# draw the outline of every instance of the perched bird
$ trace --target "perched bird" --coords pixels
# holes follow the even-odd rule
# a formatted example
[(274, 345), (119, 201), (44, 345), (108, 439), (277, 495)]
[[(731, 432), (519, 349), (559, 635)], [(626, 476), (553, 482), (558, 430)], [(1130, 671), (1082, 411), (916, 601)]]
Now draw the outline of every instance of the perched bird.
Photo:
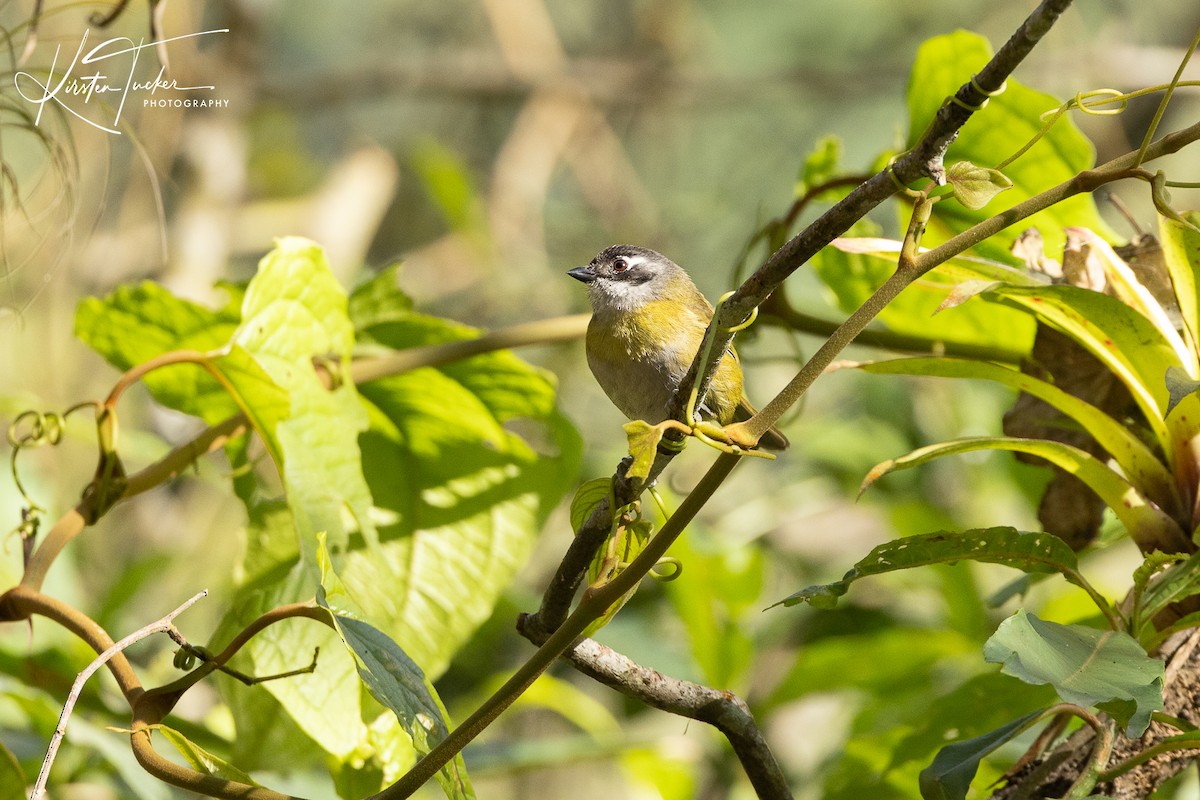
[[(630, 419), (656, 424), (668, 419), (670, 401), (702, 344), (714, 309), (682, 268), (656, 251), (630, 245), (614, 245), (603, 250), (587, 265), (568, 270), (567, 274), (586, 284), (593, 312), (586, 335), (586, 353), (589, 367), (611, 401)], [(744, 396), (742, 371), (737, 355), (731, 348), (722, 356), (703, 405), (698, 410), (702, 418), (724, 425), (748, 419), (755, 412)], [(759, 447), (780, 451), (789, 445), (785, 436), (773, 427), (760, 438)]]

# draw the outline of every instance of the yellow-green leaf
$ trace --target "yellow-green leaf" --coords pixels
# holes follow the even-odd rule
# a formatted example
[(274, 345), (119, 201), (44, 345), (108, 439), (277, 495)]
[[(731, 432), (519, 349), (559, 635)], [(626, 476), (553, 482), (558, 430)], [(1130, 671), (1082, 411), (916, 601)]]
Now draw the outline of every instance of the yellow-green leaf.
[(968, 161), (956, 161), (946, 171), (947, 180), (954, 190), (954, 195), (967, 209), (976, 210), (983, 208), (998, 194), (1013, 187), (1013, 183), (999, 170), (977, 166)]

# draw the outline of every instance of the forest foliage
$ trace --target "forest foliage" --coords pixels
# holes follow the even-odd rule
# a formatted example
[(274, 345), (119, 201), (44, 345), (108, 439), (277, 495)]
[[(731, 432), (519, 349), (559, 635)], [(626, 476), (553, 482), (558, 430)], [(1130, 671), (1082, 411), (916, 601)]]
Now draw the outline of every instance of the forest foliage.
[[(560, 405), (556, 375), (491, 342), (487, 332), (420, 310), (403, 290), (404, 267), (390, 265), (350, 287), (340, 283), (319, 243), (283, 233), (247, 283), (221, 282), (224, 306), (196, 304), (151, 281), (126, 283), (78, 305), (74, 334), (120, 374), (109, 395), (71, 414), (96, 413), (97, 472), (74, 510), (46, 509), (22, 485), (24, 568), (0, 602), (8, 626), (38, 616), (34, 631), (58, 625), (78, 641), (35, 654), (38, 670), (66, 675), (68, 656), (112, 642), (100, 624), (104, 598), (53, 599), (43, 587), (53, 563), (81, 534), (120, 544), (106, 514), (223, 451), (228, 491), (244, 505), (245, 551), (217, 553), (235, 580), (203, 601), (220, 605), (220, 622), (203, 645), (180, 634), (172, 677), (166, 678), (120, 653), (112, 667), (129, 714), (111, 713), (114, 692), (88, 687), (84, 738), (69, 737), (50, 787), (103, 774), (137, 797), (162, 797), (147, 776), (217, 797), (283, 797), (266, 786), (314, 764), (341, 798), (409, 796), (406, 772), (431, 752), (448, 751), (433, 770), (445, 797), (476, 796), (457, 735), (473, 737), (523, 694), (576, 724), (594, 748), (613, 748), (631, 778), (669, 797), (688, 797), (705, 780), (743, 786), (721, 744), (710, 768), (646, 755), (574, 684), (540, 674), (581, 635), (659, 636), (642, 618), (622, 628), (626, 604), (669, 602), (671, 624), (688, 639), (690, 688), (743, 692), (751, 722), (775, 731), (798, 701), (834, 692), (845, 698), (843, 746), (823, 751), (819, 797), (965, 798), (1004, 774), (1022, 754), (1042, 759), (1080, 730), (1091, 731), (1062, 796), (1099, 796), (1154, 755), (1191, 750), (1199, 723), (1172, 704), (1161, 647), (1199, 622), (1200, 559), (1193, 536), (1200, 525), (1200, 216), (1171, 206), (1167, 183), (1186, 179), (1150, 170), (1149, 160), (1200, 138), (1194, 126), (1104, 166), (1071, 114), (1115, 110), (1129, 98), (1106, 91), (1064, 103), (1011, 77), (976, 108), (944, 154), (945, 180), (893, 186), (902, 240), (861, 215), (811, 261), (814, 273), (851, 319), (891, 291), (874, 326), (906, 356), (837, 363), (874, 387), (905, 377), (994, 384), (1041, 403), (1034, 412), (996, 408), (990, 432), (872, 452), (859, 491), (883, 495), (896, 513), (895, 537), (858, 556), (840, 581), (782, 584), (762, 543), (717, 543), (737, 525), (736, 500), (718, 489), (739, 459), (726, 451), (676, 510), (622, 497), (623, 485), (667, 468), (660, 434), (632, 443), (633, 467), (613, 477), (587, 474), (580, 420)], [(506, 684), (481, 677), (452, 719), (436, 685), (465, 653), (477, 658), (491, 619), (514, 617), (511, 587), (551, 521), (605, 534), (574, 580), (588, 584), (574, 610), (540, 633), (523, 615), (520, 631), (540, 647)], [(1070, 515), (1075, 538), (1001, 520), (969, 528), (933, 508), (904, 512), (907, 492), (941, 460), (992, 450), (1032, 457), (1039, 471), (992, 459), (986, 469), (1018, 473), (1047, 530)], [(0, 681), (0, 799), (25, 797), (66, 698), (7, 655)], [(925, 139), (941, 109), (995, 57), (985, 38), (962, 31), (930, 38), (916, 53), (907, 91), (909, 151), (880, 151), (873, 171), (882, 174)], [(152, 464), (128, 469), (121, 420), (137, 384), (160, 406), (198, 419), (197, 434)], [(1093, 189), (1120, 178), (1143, 183), (1159, 212), (1150, 250), (1128, 251), (1099, 213)], [(834, 207), (867, 182), (842, 165), (837, 139), (823, 140), (797, 167), (796, 200)], [(9, 431), (16, 477), (22, 451), (51, 442), (65, 415), (39, 411), (16, 416)], [(785, 772), (768, 752), (747, 754), (719, 724), (759, 796), (788, 796)], [(787, 211), (746, 236), (745, 265), (766, 264), (800, 226)], [(215, 684), (225, 724), (174, 718), (175, 704), (202, 681)], [(1093, 556), (1124, 542), (1137, 548), (1119, 585), (1092, 575)], [(940, 611), (906, 618), (857, 595), (933, 597)], [(781, 287), (757, 323), (808, 334)], [(1064, 584), (1061, 621), (1029, 599), (1055, 580)], [(1014, 581), (993, 593), (978, 576), (978, 563), (1016, 569)], [(141, 768), (97, 731), (97, 719), (128, 733)], [(764, 410), (769, 426), (808, 389), (794, 383)], [(1083, 486), (1063, 491), (1074, 505), (1043, 492), (1052, 469)], [(709, 497), (729, 514), (684, 529)], [(1120, 740), (1138, 740), (1155, 724), (1160, 734), (1140, 752), (1120, 752)], [(846, 341), (802, 367), (822, 376)], [(187, 768), (157, 760), (152, 742), (175, 751)], [(654, 566), (661, 586), (632, 592)], [(757, 473), (791, 469), (789, 453)], [(771, 676), (755, 674), (777, 648)], [(685, 699), (644, 699), (660, 709)]]

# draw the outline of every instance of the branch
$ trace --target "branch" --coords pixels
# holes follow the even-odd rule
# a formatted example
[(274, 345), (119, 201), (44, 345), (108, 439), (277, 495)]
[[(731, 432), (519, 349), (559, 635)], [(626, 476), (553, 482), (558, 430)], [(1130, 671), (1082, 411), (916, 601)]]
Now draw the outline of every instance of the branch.
[[(716, 728), (726, 737), (759, 797), (790, 800), (793, 796), (786, 778), (760, 731), (746, 703), (733, 693), (670, 677), (636, 663), (624, 655), (586, 637), (562, 655), (577, 669), (597, 681), (651, 707), (706, 723)], [(537, 644), (544, 643), (541, 631), (526, 631), (527, 616), (523, 615), (518, 619), (518, 630)]]
[(252, 786), (189, 769), (165, 758), (154, 749), (152, 739), (153, 726), (161, 722), (187, 690), (216, 670), (220, 669), (254, 636), (269, 626), (284, 619), (309, 618), (333, 627), (329, 612), (310, 602), (283, 605), (262, 614), (236, 635), (221, 653), (206, 660), (195, 669), (172, 683), (144, 692), (131, 705), (133, 715), (131, 746), (138, 763), (153, 777), (192, 792), (232, 800), (301, 800), (263, 787)]
[(722, 453), (693, 490), (634, 560), (608, 583), (590, 590), (576, 608), (509, 680), (396, 783), (374, 796), (372, 800), (398, 800), (409, 797), (510, 706), (559, 656), (570, 648), (589, 626), (637, 585), (654, 566), (739, 462), (739, 456)]
[(350, 377), (357, 385), (409, 371), (421, 367), (438, 366), (488, 352), (522, 346), (575, 340), (584, 337), (590, 314), (580, 314), (515, 325), (488, 332), (477, 338), (402, 350), (382, 357), (357, 360), (350, 367)]
[(105, 649), (77, 676), (60, 715), (58, 724), (52, 737), (38, 777), (31, 795), (31, 800), (41, 800), (45, 795), (45, 789), (51, 767), (62, 739), (65, 735), (67, 723), (80, 694), (88, 679), (104, 664), (133, 644), (155, 633), (162, 632), (174, 633), (173, 638), (179, 635), (173, 625), (173, 619), (208, 594), (206, 589), (195, 595), (176, 609), (160, 619), (137, 630)]
[[(588, 315), (573, 315), (511, 326), (487, 332), (477, 338), (404, 350), (382, 357), (357, 360), (350, 367), (350, 378), (360, 384), (424, 367), (442, 365), (484, 353), (526, 345), (567, 341), (581, 338), (586, 331)], [(240, 413), (202, 431), (191, 440), (177, 447), (161, 459), (126, 478), (120, 502), (171, 480), (201, 457), (220, 448), (229, 440), (244, 432), (249, 424), (245, 414)], [(36, 591), (40, 591), (48, 571), (63, 548), (86, 528), (89, 520), (99, 516), (92, 498), (86, 496), (79, 504), (57, 521), (31, 556), (21, 583)], [(122, 375), (111, 391), (105, 405), (111, 410), (124, 391), (153, 369), (177, 363), (196, 363), (222, 381), (205, 354), (192, 351), (174, 351), (132, 368)], [(1, 612), (0, 607), (0, 621), (12, 621)]]
[[(52, 620), (83, 641), (97, 653), (107, 652), (113, 645), (113, 641), (107, 632), (97, 623), (81, 612), (66, 603), (43, 594), (31, 587), (21, 584), (0, 595), (0, 620), (9, 621), (27, 619), (36, 614)], [(106, 659), (110, 671), (127, 702), (131, 705), (144, 690), (129, 663), (119, 651)]]
[(727, 329), (737, 326), (789, 276), (835, 238), (897, 191), (897, 183), (908, 184), (922, 177), (930, 178), (940, 185), (944, 182), (942, 156), (961, 128), (988, 97), (1001, 89), (1005, 81), (1070, 4), (1072, 0), (1044, 0), (979, 73), (941, 106), (929, 128), (914, 147), (862, 184), (773, 254), (723, 305), (711, 324), (717, 326), (717, 336), (706, 363), (693, 362), (672, 403), (673, 417), (680, 418), (692, 387), (699, 375), (700, 398), (704, 396), (719, 359), (730, 344), (733, 335)]
[[(728, 329), (741, 323), (791, 274), (836, 237), (897, 191), (896, 180), (905, 184), (925, 176), (937, 180), (942, 173), (941, 157), (951, 140), (989, 94), (1000, 90), (1005, 80), (1067, 8), (1072, 0), (1045, 0), (975, 78), (961, 87), (954, 97), (960, 102), (946, 101), (917, 145), (886, 169), (869, 178), (778, 250), (724, 303), (709, 326), (717, 326), (714, 343), (704, 364), (698, 352), (671, 403), (671, 417), (681, 419), (696, 376), (701, 376), (699, 397), (703, 397), (719, 360), (734, 336)], [(581, 527), (544, 594), (539, 611), (528, 620), (530, 630), (548, 633), (560, 626), (581, 583), (592, 555), (607, 536), (613, 512), (605, 500)], [(630, 502), (661, 473), (674, 454), (660, 450), (645, 482), (629, 481), (619, 468), (613, 479), (618, 505)], [(824, 352), (831, 358), (858, 335), (872, 316), (863, 314), (858, 330)]]

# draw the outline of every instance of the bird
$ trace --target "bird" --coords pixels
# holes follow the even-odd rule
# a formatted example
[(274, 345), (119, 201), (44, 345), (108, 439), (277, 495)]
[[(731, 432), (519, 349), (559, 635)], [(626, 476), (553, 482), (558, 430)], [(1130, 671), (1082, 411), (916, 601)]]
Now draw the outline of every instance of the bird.
[[(671, 401), (702, 344), (714, 310), (684, 269), (657, 251), (633, 245), (619, 244), (602, 249), (587, 265), (567, 270), (568, 275), (585, 284), (592, 311), (585, 339), (586, 358), (592, 373), (613, 404), (629, 419), (658, 424), (671, 418)], [(744, 395), (742, 367), (732, 346), (722, 355), (703, 403), (696, 409), (702, 419), (724, 425), (749, 419), (756, 412)], [(760, 438), (757, 446), (770, 450), (783, 450), (789, 445), (787, 438), (773, 427)]]

